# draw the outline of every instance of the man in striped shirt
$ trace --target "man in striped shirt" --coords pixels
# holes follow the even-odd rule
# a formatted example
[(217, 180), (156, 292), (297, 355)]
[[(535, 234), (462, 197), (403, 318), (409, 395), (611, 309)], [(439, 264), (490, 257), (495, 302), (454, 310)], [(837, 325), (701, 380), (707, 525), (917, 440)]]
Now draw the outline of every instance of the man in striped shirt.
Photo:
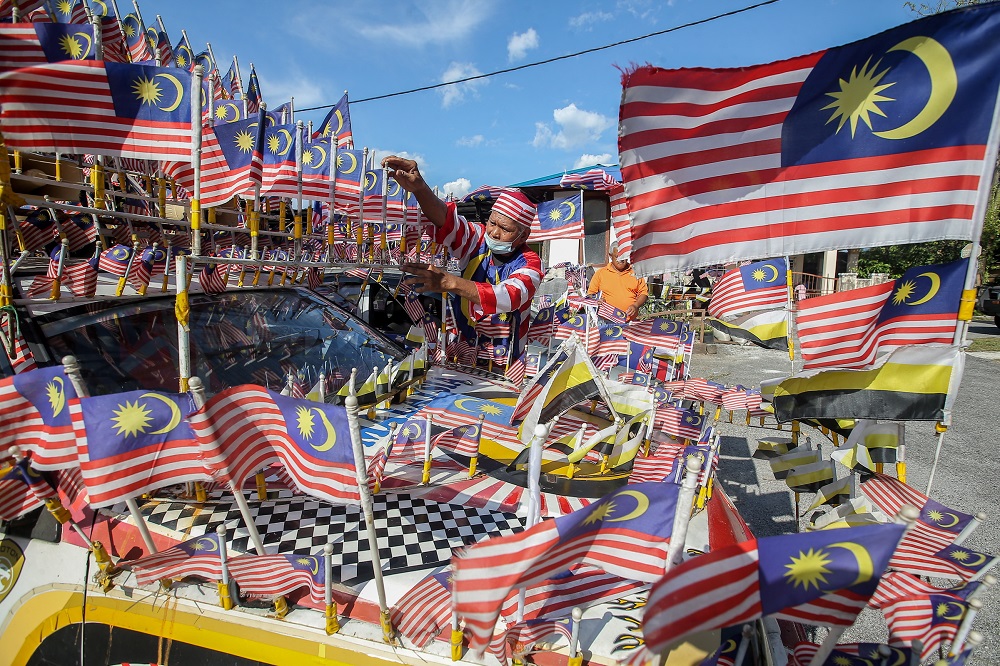
[(392, 171), (393, 176), (403, 189), (414, 194), (424, 215), (435, 227), (435, 241), (447, 247), (463, 269), (460, 277), (428, 264), (403, 264), (400, 269), (414, 276), (405, 281), (420, 293), (449, 293), (460, 333), (474, 345), (478, 341), (474, 323), (495, 314), (509, 313), (510, 339), (478, 340), (506, 346), (508, 363), (517, 361), (524, 349), (529, 321), (530, 304), (541, 279), (540, 257), (526, 245), (536, 205), (520, 191), (506, 191), (498, 197), (485, 225), (469, 221), (458, 214), (455, 203), (439, 199), (423, 179), (415, 161), (389, 155), (382, 162), (383, 167)]

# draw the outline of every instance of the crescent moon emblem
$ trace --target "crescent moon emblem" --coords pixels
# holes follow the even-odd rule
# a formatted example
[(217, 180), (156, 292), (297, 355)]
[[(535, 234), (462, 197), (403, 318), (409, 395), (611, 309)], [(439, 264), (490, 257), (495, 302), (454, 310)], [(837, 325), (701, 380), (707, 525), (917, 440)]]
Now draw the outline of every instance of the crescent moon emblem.
[(619, 336), (623, 335), (623, 331), (622, 327), (618, 326), (613, 326), (608, 329), (608, 335), (613, 336)]
[(72, 36), (81, 38), (87, 41), (87, 47), (82, 52), (79, 58), (81, 60), (85, 59), (89, 54), (91, 50), (93, 45), (93, 41), (91, 36), (85, 32), (77, 32)]
[(920, 59), (928, 71), (931, 81), (931, 91), (926, 104), (911, 120), (896, 128), (872, 133), (881, 138), (897, 140), (913, 137), (925, 131), (941, 118), (953, 101), (958, 87), (956, 70), (950, 55), (945, 47), (932, 38), (917, 36), (905, 40), (892, 47), (889, 51), (907, 51)]
[(218, 545), (215, 539), (209, 538), (203, 538), (195, 543), (203, 545), (203, 552), (215, 552), (219, 550)]
[[(939, 605), (944, 607), (944, 610), (940, 613), (938, 615), (941, 619), (954, 621), (963, 619), (966, 610), (959, 604), (952, 602), (943, 602)], [(957, 614), (948, 615), (948, 609), (954, 607), (958, 609)]]
[[(974, 568), (981, 566), (987, 561), (987, 556), (982, 553), (978, 553), (977, 556), (979, 558), (974, 561), (970, 560), (966, 561), (961, 561), (955, 560), (960, 564), (967, 567)], [(951, 559), (955, 559), (953, 555)]]
[(184, 96), (184, 88), (180, 81), (173, 75), (164, 73), (160, 73), (155, 76), (158, 77), (162, 77), (168, 80), (174, 84), (176, 91), (176, 98), (170, 106), (166, 107), (159, 107), (162, 111), (171, 112), (175, 110), (179, 107)]
[[(227, 122), (234, 122), (240, 118), (240, 109), (232, 102), (223, 102), (220, 106), (223, 108), (232, 108), (233, 116), (231, 117), (234, 119)], [(227, 118), (229, 117), (228, 112), (225, 117)]]
[(728, 654), (735, 651), (738, 646), (737, 642), (733, 639), (729, 639), (723, 645), (720, 650), (720, 655)]
[(395, 196), (398, 194), (401, 187), (399, 183), (394, 179), (389, 182), (389, 189), (387, 192), (387, 196)]
[(52, 378), (52, 382), (56, 387), (56, 394), (55, 399), (52, 405), (53, 411), (52, 417), (59, 415), (65, 405), (65, 393), (64, 382), (61, 377), (56, 376)]
[(193, 63), (193, 55), (189, 48), (185, 46), (181, 46), (178, 51), (175, 57), (175, 61), (179, 59), (182, 55), (185, 57), (185, 67), (190, 68)]
[(154, 393), (144, 393), (139, 397), (150, 398), (161, 401), (170, 408), (171, 414), (169, 422), (163, 427), (158, 430), (152, 431), (146, 434), (153, 435), (164, 434), (174, 429), (181, 422), (181, 413), (178, 405), (173, 401), (161, 395)]
[(567, 321), (567, 324), (574, 326), (584, 326), (584, 321), (582, 315), (575, 315)]
[(327, 159), (327, 155), (326, 151), (322, 146), (317, 143), (313, 147), (315, 150), (319, 151), (322, 156), (318, 163), (310, 165), (312, 168), (317, 169), (323, 166)]
[(943, 522), (931, 520), (927, 522), (933, 522), (937, 526), (945, 529), (953, 527), (958, 524), (960, 519), (956, 514), (949, 512), (941, 512), (942, 518), (945, 516), (950, 516), (952, 519), (951, 523), (945, 524)]
[(850, 542), (837, 542), (826, 547), (827, 549), (838, 548), (842, 548), (848, 551), (855, 557), (858, 567), (859, 572), (857, 578), (847, 587), (852, 587), (871, 580), (874, 575), (874, 564), (868, 551), (863, 547), (856, 543)]
[[(356, 156), (351, 152), (344, 152), (346, 153), (341, 153), (351, 160), (351, 168), (343, 170), (340, 172), (347, 174), (353, 173), (357, 169), (358, 163)], [(339, 160), (339, 153), (338, 155), (338, 162)]]
[(319, 446), (311, 445), (313, 449), (319, 452), (324, 452), (333, 448), (336, 443), (336, 432), (325, 412), (317, 408), (312, 408), (319, 416), (326, 430), (327, 436), (325, 442)]
[(779, 273), (777, 267), (772, 264), (767, 264), (764, 266), (765, 270), (770, 268), (774, 275), (769, 279), (765, 279), (764, 281), (770, 283), (776, 282), (778, 278)]
[(896, 659), (892, 664), (888, 664), (887, 666), (904, 666), (908, 661), (906, 654), (902, 651), (897, 649), (893, 649), (893, 655), (895, 655)]
[(565, 219), (571, 219), (575, 216), (576, 210), (575, 202), (574, 204), (570, 199), (566, 199), (563, 203), (564, 203), (568, 206), (570, 211)]
[(473, 398), (460, 398), (453, 403), (455, 407), (463, 411), (471, 413), (474, 411), (463, 406), (462, 403), (467, 400), (476, 400)]
[(924, 297), (906, 305), (915, 306), (928, 302), (936, 295), (940, 288), (940, 276), (932, 272), (926, 272), (918, 275), (917, 277), (928, 277), (931, 282), (931, 286), (927, 294)]
[[(377, 181), (376, 174), (372, 171), (366, 171), (364, 178), (364, 187), (365, 191), (373, 189)], [(369, 185), (369, 175), (371, 178), (371, 182)]]
[(105, 17), (108, 15), (108, 11), (106, 3), (102, 0), (91, 0), (92, 10), (94, 5), (100, 7), (100, 12), (95, 12), (96, 15), (100, 17)]
[(284, 155), (288, 153), (293, 142), (293, 139), (290, 133), (287, 129), (281, 129), (277, 132), (282, 135), (286, 138), (286, 143), (285, 147), (283, 151), (279, 151), (278, 155)]
[(339, 109), (335, 111), (335, 116), (338, 122), (336, 130), (334, 132), (335, 135), (339, 135), (340, 131), (343, 129), (344, 121), (342, 112)]
[(624, 490), (617, 495), (621, 496), (626, 495), (636, 498), (637, 505), (634, 510), (619, 518), (608, 518), (603, 522), (617, 522), (626, 521), (640, 516), (644, 514), (648, 508), (649, 502), (648, 497), (638, 491), (628, 490)]

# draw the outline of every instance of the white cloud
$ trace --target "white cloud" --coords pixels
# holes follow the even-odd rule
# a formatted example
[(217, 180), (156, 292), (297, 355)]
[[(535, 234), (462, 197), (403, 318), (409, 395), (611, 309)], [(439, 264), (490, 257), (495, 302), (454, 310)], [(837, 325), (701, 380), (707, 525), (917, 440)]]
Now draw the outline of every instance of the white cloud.
[(508, 60), (512, 62), (524, 58), (529, 50), (536, 49), (539, 45), (539, 41), (537, 33), (534, 28), (530, 28), (525, 32), (520, 34), (516, 33), (509, 38), (507, 46), (508, 54)]
[(423, 156), (419, 154), (415, 154), (404, 150), (384, 150), (380, 148), (370, 148), (369, 155), (375, 154), (376, 166), (381, 166), (381, 160), (386, 157), (393, 155), (407, 159), (416, 161), (421, 172), (426, 174), (427, 162)]
[(467, 147), (477, 147), (481, 145), (485, 142), (485, 137), (480, 134), (469, 137), (462, 137), (456, 141), (456, 145)]
[(561, 149), (572, 149), (600, 139), (603, 132), (614, 124), (611, 119), (601, 114), (580, 109), (572, 103), (566, 107), (554, 110), (553, 117), (560, 130), (556, 132), (546, 123), (536, 123), (536, 134), (532, 142), (535, 147), (549, 147)]
[[(468, 96), (475, 96), (479, 88), (488, 83), (488, 79), (480, 79), (447, 86), (440, 89), (442, 96), (442, 106), (447, 108), (456, 103), (461, 102)], [(482, 74), (472, 63), (452, 62), (447, 69), (441, 76), (441, 82), (446, 83)]]
[(460, 199), (468, 194), (472, 188), (471, 182), (465, 178), (459, 178), (455, 180), (444, 184), (441, 189), (444, 195), (453, 195), (456, 199)]
[(467, 39), (478, 26), (492, 18), (494, 4), (480, 0), (438, 0), (397, 6), (393, 4), (388, 12), (383, 4), (366, 2), (338, 3), (334, 6), (311, 9), (309, 13), (293, 20), (292, 25), (297, 30), (296, 35), (327, 48), (332, 48), (331, 26), (336, 26), (336, 30), (359, 34), (381, 48), (388, 46), (421, 47), (431, 44), (448, 44), (457, 40)]
[(570, 19), (569, 24), (573, 29), (592, 30), (595, 24), (612, 20), (615, 17), (611, 13), (597, 11), (599, 12), (586, 12)]
[(262, 75), (258, 70), (258, 77), (260, 81), (260, 88), (266, 98), (274, 105), (282, 104), (288, 101), (294, 96), (296, 109), (328, 103), (332, 95), (315, 84), (315, 77), (309, 77), (294, 69), (287, 69), (280, 77), (275, 79)]
[(596, 154), (591, 154), (583, 153), (576, 161), (573, 168), (576, 169), (597, 164), (611, 165), (617, 163), (617, 159), (608, 153)]

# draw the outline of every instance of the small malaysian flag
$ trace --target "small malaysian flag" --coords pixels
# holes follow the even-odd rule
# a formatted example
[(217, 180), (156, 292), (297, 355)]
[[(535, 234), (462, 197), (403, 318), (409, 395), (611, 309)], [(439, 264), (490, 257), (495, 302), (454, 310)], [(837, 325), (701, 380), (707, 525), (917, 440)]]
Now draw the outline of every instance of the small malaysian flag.
[(873, 608), (881, 608), (894, 601), (907, 597), (937, 594), (947, 594), (956, 596), (963, 599), (967, 599), (983, 585), (978, 581), (962, 583), (950, 588), (941, 588), (933, 585), (912, 574), (898, 571), (888, 571), (882, 578), (869, 603)]
[(4, 461), (0, 461), (0, 520), (10, 521), (27, 513), (43, 505), (43, 500), (56, 494), (49, 484), (31, 467), (28, 459), (24, 458), (15, 464), (12, 458), (8, 458)]
[(209, 581), (222, 579), (222, 568), (220, 551), (225, 545), (218, 534), (211, 533), (190, 539), (164, 551), (132, 561), (120, 563), (135, 572), (137, 584), (141, 586), (150, 584), (163, 579), (178, 579), (188, 577), (194, 577)]
[(439, 573), (430, 575), (408, 591), (400, 598), (390, 611), (391, 624), (404, 636), (419, 648), (423, 647), (445, 630), (451, 627), (451, 574), (447, 570)]
[(522, 353), (518, 358), (513, 359), (505, 371), (505, 378), (509, 381), (516, 385), (522, 384), (526, 376), (526, 361), (525, 363), (526, 354)]
[(560, 180), (560, 186), (577, 189), (592, 190), (605, 190), (616, 184), (620, 185), (619, 181), (603, 169), (595, 168), (584, 172), (564, 174)]
[[(262, 555), (251, 554), (235, 557), (228, 561), (229, 575), (239, 584), (241, 593), (253, 597), (268, 597), (288, 595), (302, 588), (307, 588), (309, 600), (316, 604), (325, 604), (326, 571), (324, 558), (320, 556), (286, 553), (284, 554)], [(333, 600), (338, 603), (348, 603), (355, 595), (346, 593), (344, 587), (336, 583), (333, 586)]]
[(676, 438), (697, 440), (701, 434), (705, 420), (704, 416), (692, 410), (681, 409), (670, 405), (663, 405), (656, 409), (654, 420), (654, 428)]
[(226, 291), (227, 287), (229, 272), (229, 265), (211, 264), (202, 269), (198, 277), (202, 290), (206, 293), (221, 293)]
[(18, 228), (23, 250), (28, 251), (40, 249), (53, 240), (56, 234), (56, 229), (52, 217), (46, 209), (36, 209), (20, 222)]
[(602, 318), (608, 321), (619, 324), (625, 324), (627, 321), (627, 316), (625, 312), (604, 301), (601, 301), (597, 309), (597, 315)]
[(471, 457), (478, 456), (481, 432), (480, 424), (476, 423), (459, 426), (443, 433), (433, 440), (433, 444), (446, 452)]
[(969, 607), (967, 602), (956, 596), (945, 594), (933, 594), (907, 597), (890, 602), (882, 608), (889, 630), (889, 645), (910, 647), (913, 642), (919, 640), (922, 645), (920, 661), (924, 661), (937, 651), (942, 642), (954, 639)]
[(417, 324), (423, 322), (426, 312), (424, 306), (417, 293), (411, 291), (405, 295), (403, 302), (403, 306), (413, 323)]

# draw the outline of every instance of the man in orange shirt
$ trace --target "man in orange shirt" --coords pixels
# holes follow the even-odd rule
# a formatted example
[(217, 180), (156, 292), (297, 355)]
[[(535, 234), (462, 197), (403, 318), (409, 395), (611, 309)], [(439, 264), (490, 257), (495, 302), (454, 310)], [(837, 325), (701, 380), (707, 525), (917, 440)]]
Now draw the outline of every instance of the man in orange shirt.
[(645, 303), (648, 297), (648, 288), (644, 279), (636, 277), (629, 260), (619, 257), (617, 244), (613, 243), (609, 249), (610, 264), (598, 269), (590, 282), (588, 289), (588, 295), (594, 295), (600, 292), (601, 299), (613, 306), (625, 312), (629, 320), (635, 319), (641, 306)]

